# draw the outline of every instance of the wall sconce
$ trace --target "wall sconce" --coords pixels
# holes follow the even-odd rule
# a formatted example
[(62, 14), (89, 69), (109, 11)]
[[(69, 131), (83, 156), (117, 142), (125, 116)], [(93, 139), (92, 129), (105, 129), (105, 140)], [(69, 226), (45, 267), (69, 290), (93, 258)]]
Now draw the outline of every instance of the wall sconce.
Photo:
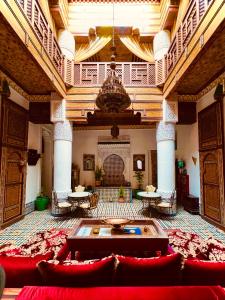
[(40, 158), (40, 154), (37, 153), (37, 150), (33, 149), (28, 149), (28, 165), (32, 165), (32, 166), (36, 165), (39, 158)]

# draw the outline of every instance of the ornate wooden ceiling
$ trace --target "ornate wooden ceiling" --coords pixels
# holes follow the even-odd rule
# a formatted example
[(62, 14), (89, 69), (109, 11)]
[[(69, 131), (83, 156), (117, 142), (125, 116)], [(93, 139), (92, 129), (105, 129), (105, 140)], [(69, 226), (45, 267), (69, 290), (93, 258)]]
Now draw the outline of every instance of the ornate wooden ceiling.
[(179, 94), (182, 95), (192, 94), (193, 95), (197, 94), (208, 85), (225, 70), (225, 20), (217, 30), (209, 41), (204, 47), (200, 53), (189, 67), (188, 71), (184, 75), (179, 82), (177, 87), (175, 91)]
[(44, 72), (28, 51), (26, 47), (18, 37), (13, 30), (7, 23), (3, 16), (0, 13), (0, 69), (11, 78), (30, 95), (39, 95), (50, 94), (50, 92), (54, 90), (51, 82), (45, 74)]

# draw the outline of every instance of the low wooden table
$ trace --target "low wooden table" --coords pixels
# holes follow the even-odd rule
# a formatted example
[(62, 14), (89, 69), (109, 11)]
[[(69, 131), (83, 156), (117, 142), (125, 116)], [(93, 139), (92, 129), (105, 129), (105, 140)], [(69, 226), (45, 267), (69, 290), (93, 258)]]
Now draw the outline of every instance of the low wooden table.
[(68, 235), (67, 241), (71, 254), (73, 260), (75, 256), (75, 251), (86, 252), (90, 250), (96, 253), (100, 252), (103, 250), (109, 254), (113, 253), (118, 254), (122, 254), (125, 252), (148, 252), (154, 253), (159, 250), (163, 254), (167, 252), (168, 242), (168, 238), (167, 233), (163, 231), (159, 224), (155, 219), (143, 220), (132, 220), (129, 224), (125, 226), (126, 232), (123, 230), (114, 230), (111, 225), (103, 223), (103, 220), (95, 219), (81, 219), (78, 225), (74, 228), (69, 236)]

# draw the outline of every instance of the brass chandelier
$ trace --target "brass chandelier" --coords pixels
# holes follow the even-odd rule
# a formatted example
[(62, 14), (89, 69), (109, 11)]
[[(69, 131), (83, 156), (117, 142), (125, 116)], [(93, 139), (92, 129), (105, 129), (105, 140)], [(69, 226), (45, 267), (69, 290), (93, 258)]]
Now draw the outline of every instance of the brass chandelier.
[(104, 112), (112, 112), (116, 113), (124, 111), (124, 110), (130, 106), (131, 102), (130, 98), (122, 84), (121, 80), (119, 78), (116, 74), (116, 65), (115, 61), (116, 57), (116, 50), (114, 38), (114, 2), (113, 5), (113, 29), (112, 44), (111, 51), (112, 51), (110, 67), (110, 73), (107, 78), (104, 82), (100, 90), (96, 99), (96, 104), (98, 108)]

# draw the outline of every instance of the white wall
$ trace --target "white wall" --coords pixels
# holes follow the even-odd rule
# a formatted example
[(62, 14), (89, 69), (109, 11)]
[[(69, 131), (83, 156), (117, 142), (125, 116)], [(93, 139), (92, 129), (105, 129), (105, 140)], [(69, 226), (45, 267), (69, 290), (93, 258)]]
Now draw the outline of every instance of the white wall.
[[(97, 150), (98, 136), (110, 136), (110, 130), (92, 130), (82, 131), (75, 130), (73, 138), (73, 163), (78, 165), (80, 169), (80, 183), (83, 185), (94, 185), (95, 182), (94, 173), (93, 171), (83, 171), (83, 154), (95, 154), (95, 164), (97, 164), (96, 157), (97, 159)], [(126, 180), (130, 181), (133, 188), (137, 187), (136, 181), (134, 177), (133, 166), (133, 154), (145, 154), (145, 162), (144, 183), (144, 187), (152, 182), (148, 182), (148, 178), (152, 179), (151, 178), (148, 173), (148, 158), (150, 161), (149, 152), (151, 150), (156, 150), (156, 144), (155, 129), (120, 129), (120, 135), (129, 135), (131, 144), (130, 167), (130, 178), (126, 178)]]
[[(177, 159), (181, 159), (185, 161), (185, 167), (187, 170), (187, 174), (189, 174), (189, 193), (195, 196), (199, 197), (200, 193), (200, 182), (199, 163), (198, 140), (198, 124), (197, 122), (191, 125), (177, 125), (176, 129), (177, 135), (177, 146), (176, 157)], [(196, 166), (193, 161), (192, 157), (196, 158), (197, 159)]]
[[(40, 158), (35, 166), (29, 166), (27, 163), (27, 169), (26, 188), (26, 203), (28, 203), (34, 201), (37, 196), (41, 191), (41, 160)], [(38, 151), (38, 153), (41, 153), (41, 125), (37, 124), (32, 124), (34, 123), (29, 122), (28, 135), (28, 149), (34, 149)]]

